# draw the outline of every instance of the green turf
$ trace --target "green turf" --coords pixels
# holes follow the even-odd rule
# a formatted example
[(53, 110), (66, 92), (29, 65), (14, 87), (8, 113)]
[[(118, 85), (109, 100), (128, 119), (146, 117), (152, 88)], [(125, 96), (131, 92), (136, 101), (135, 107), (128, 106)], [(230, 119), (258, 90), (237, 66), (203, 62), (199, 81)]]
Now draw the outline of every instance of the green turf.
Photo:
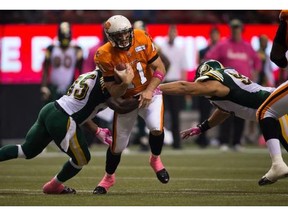
[[(137, 153), (137, 147), (132, 148), (130, 154), (123, 154), (122, 159), (117, 171), (116, 183), (106, 195), (92, 195), (93, 190), (104, 174), (105, 156), (105, 148), (96, 146), (91, 150), (92, 158), (89, 164), (75, 177), (65, 184), (78, 190), (76, 195), (44, 195), (41, 189), (43, 184), (57, 173), (68, 158), (63, 154), (59, 153), (53, 149), (49, 149), (38, 157), (31, 160), (18, 159), (0, 163), (0, 206), (7, 206), (286, 206), (288, 202), (288, 193), (287, 180), (283, 179), (272, 185), (261, 187), (257, 184), (259, 179), (270, 167), (270, 159), (267, 150), (256, 147), (248, 147), (242, 152), (222, 152), (218, 149), (210, 148), (206, 150), (199, 150), (191, 145), (185, 145), (183, 150), (171, 150), (170, 146), (165, 146), (162, 153), (162, 160), (170, 174), (170, 183), (161, 185), (148, 163), (149, 153)], [(284, 159), (288, 159), (285, 153)]]

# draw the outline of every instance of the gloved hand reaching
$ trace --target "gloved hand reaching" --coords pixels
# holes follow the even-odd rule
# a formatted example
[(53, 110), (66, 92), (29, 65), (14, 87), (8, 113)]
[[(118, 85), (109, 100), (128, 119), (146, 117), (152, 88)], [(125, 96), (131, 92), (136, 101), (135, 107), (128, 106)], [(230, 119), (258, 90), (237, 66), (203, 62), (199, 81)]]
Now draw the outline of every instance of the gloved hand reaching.
[(103, 144), (110, 145), (112, 144), (112, 134), (108, 128), (101, 128), (99, 126), (95, 134), (96, 136)]
[(182, 139), (186, 139), (192, 136), (201, 134), (202, 133), (200, 128), (198, 127), (193, 127), (195, 128), (190, 128), (180, 132), (181, 136)]

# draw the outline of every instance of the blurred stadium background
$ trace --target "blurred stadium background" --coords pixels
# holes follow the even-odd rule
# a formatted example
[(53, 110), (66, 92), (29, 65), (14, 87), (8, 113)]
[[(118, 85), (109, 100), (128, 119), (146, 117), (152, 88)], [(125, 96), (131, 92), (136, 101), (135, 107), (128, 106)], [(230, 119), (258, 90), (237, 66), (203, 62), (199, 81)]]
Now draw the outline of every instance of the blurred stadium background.
[[(209, 43), (209, 31), (212, 26), (216, 26), (220, 28), (221, 37), (227, 37), (229, 33), (228, 23), (231, 19), (236, 18), (242, 20), (245, 26), (244, 38), (250, 41), (255, 50), (259, 48), (258, 36), (265, 33), (269, 39), (268, 53), (271, 46), (272, 39), (274, 35), (278, 20), (279, 11), (275, 10), (207, 10), (203, 11), (193, 10), (119, 10), (27, 10), (0, 10), (0, 16), (1, 58), (0, 79), (1, 87), (0, 140), (18, 139), (22, 139), (36, 118), (39, 111), (42, 105), (40, 98), (40, 83), (42, 72), (42, 64), (44, 57), (44, 50), (49, 43), (56, 37), (57, 25), (63, 21), (69, 21), (72, 25), (72, 33), (73, 39), (84, 49), (84, 58), (87, 55), (89, 48), (100, 42), (103, 38), (101, 27), (101, 23), (111, 16), (116, 14), (120, 14), (124, 15), (130, 19), (132, 23), (137, 20), (143, 20), (147, 24), (149, 33), (157, 42), (161, 43), (167, 34), (169, 24), (178, 24), (179, 37), (178, 41), (185, 44), (188, 64), (187, 69), (188, 74), (187, 79), (192, 79), (193, 75), (193, 70), (197, 67), (198, 57), (198, 51)], [(187, 100), (185, 107), (182, 113), (183, 119), (181, 128), (185, 128), (187, 124), (191, 124), (191, 115), (197, 122), (197, 111), (193, 107), (193, 100)]]

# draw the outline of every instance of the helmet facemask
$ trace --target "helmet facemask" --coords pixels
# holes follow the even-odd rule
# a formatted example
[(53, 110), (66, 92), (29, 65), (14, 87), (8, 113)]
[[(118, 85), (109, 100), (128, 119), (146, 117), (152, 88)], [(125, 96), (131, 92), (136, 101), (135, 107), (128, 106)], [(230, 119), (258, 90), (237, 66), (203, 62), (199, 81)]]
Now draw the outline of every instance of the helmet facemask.
[(130, 29), (119, 31), (120, 32), (110, 33), (106, 32), (106, 34), (109, 40), (112, 44), (114, 46), (120, 49), (127, 50), (131, 47), (133, 36), (133, 30), (132, 28), (128, 28)]

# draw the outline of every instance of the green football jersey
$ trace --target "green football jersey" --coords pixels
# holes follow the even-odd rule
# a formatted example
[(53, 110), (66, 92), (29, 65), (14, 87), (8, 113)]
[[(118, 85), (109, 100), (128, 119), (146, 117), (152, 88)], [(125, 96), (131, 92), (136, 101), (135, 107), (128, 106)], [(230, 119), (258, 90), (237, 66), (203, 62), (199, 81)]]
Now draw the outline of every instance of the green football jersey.
[(235, 69), (229, 68), (224, 68), (226, 69), (211, 70), (203, 74), (195, 82), (210, 80), (217, 80), (230, 89), (230, 92), (224, 97), (212, 97), (208, 98), (211, 102), (214, 105), (220, 109), (233, 114), (241, 118), (253, 121), (256, 121), (256, 113), (257, 109), (265, 100), (276, 88), (266, 87), (261, 86), (258, 84), (253, 82), (246, 77), (238, 73)]
[(78, 78), (69, 89), (66, 95), (62, 96), (57, 102), (65, 111), (68, 114), (72, 117), (77, 124), (82, 124), (88, 119), (90, 119), (96, 116), (96, 114), (102, 110), (107, 108), (107, 104), (105, 102), (108, 96), (109, 92), (103, 90), (101, 82), (103, 82), (102, 77), (100, 74), (101, 72), (97, 70), (90, 72), (80, 75)]

